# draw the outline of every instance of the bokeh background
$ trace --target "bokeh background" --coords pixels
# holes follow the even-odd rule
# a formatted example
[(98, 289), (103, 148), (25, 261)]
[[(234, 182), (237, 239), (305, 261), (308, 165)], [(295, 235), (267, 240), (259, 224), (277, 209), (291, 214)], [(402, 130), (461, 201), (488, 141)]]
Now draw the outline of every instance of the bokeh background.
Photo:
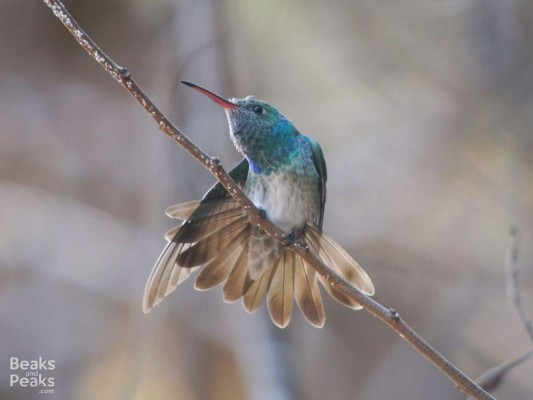
[[(519, 285), (527, 313), (533, 314), (533, 5), (530, 0), (263, 1), (225, 0), (68, 0), (67, 7), (99, 45), (120, 64), (126, 66), (151, 97), (198, 145), (230, 166), (240, 158), (229, 141), (224, 113), (214, 104), (178, 83), (182, 79), (200, 83), (228, 97), (253, 94), (279, 107), (304, 132), (321, 143), (328, 163), (329, 175), (325, 227), (369, 272), (376, 287), (376, 300), (397, 309), (412, 326), (471, 377), (525, 352), (532, 345), (506, 294), (504, 264), (511, 224), (522, 228)], [(214, 179), (163, 133), (135, 101), (83, 51), (41, 1), (3, 0), (0, 10), (0, 399), (261, 399), (464, 399), (450, 382), (382, 323), (365, 312), (354, 312), (325, 299), (327, 322), (322, 330), (310, 327), (298, 312), (286, 330), (273, 327), (264, 308), (249, 316), (240, 303), (224, 304), (220, 288), (200, 294), (189, 280), (147, 316), (140, 311), (145, 280), (164, 243), (163, 234), (173, 223), (162, 214), (167, 205), (199, 198)], [(54, 395), (39, 395), (34, 388), (9, 388), (9, 357), (56, 359)], [(533, 399), (532, 359), (511, 371), (494, 393), (499, 399)]]

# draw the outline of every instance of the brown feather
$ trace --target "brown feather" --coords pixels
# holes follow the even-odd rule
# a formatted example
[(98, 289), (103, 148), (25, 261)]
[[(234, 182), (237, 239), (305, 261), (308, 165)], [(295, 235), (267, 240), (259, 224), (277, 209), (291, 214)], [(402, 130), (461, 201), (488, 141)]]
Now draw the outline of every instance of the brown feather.
[(358, 302), (347, 296), (337, 290), (332, 286), (323, 277), (319, 276), (317, 277), (330, 296), (337, 301), (345, 306), (354, 310), (359, 310), (363, 308)]
[(215, 258), (206, 265), (197, 276), (195, 282), (195, 289), (200, 290), (207, 290), (213, 288), (227, 279), (242, 250), (244, 244), (249, 238), (250, 231), (249, 226), (240, 232), (238, 236), (235, 237), (234, 241)]
[(243, 248), (229, 275), (227, 280), (223, 287), (223, 293), (224, 301), (229, 302), (233, 302), (239, 299), (243, 294), (244, 283), (247, 275), (247, 271), (248, 249), (248, 241)]
[[(323, 250), (321, 246), (320, 236), (316, 235), (312, 230), (306, 229), (306, 238), (312, 252), (323, 260), (322, 261), (336, 272), (341, 273), (336, 263), (336, 253), (332, 254)], [(330, 296), (342, 304), (353, 309), (360, 309), (361, 307), (359, 303), (347, 296), (341, 293), (334, 288), (323, 278), (319, 276), (320, 281)]]
[(176, 265), (176, 259), (183, 247), (189, 245), (178, 244), (173, 242), (169, 242), (157, 260), (151, 272), (145, 288), (143, 299), (143, 312), (148, 312), (156, 305), (178, 285), (190, 276), (193, 270), (189, 269), (184, 270)]
[(243, 304), (247, 312), (251, 313), (257, 310), (262, 304), (265, 298), (271, 281), (272, 273), (274, 268), (272, 267), (264, 272), (257, 280), (251, 280), (248, 275), (247, 278), (248, 284), (245, 283), (244, 288)]
[(165, 238), (167, 241), (168, 242), (172, 241), (182, 226), (177, 226), (169, 230), (165, 233)]
[(206, 200), (202, 200), (201, 202), (191, 215), (186, 219), (191, 220), (199, 220), (203, 218), (208, 218), (221, 212), (231, 209), (235, 208), (239, 208), (240, 206), (233, 198), (229, 197), (223, 198), (217, 198)]
[(306, 233), (311, 233), (320, 246), (320, 255), (326, 254), (329, 257), (339, 273), (356, 287), (367, 295), (372, 295), (376, 292), (370, 278), (360, 265), (338, 244), (326, 233), (320, 231), (318, 227), (310, 225), (307, 225)]
[(241, 232), (249, 226), (248, 220), (243, 216), (211, 234), (193, 245), (185, 251), (180, 254), (177, 259), (178, 264), (183, 267), (192, 267), (201, 265), (208, 262), (219, 254), (224, 249), (230, 245)]
[(285, 251), (273, 269), (272, 276), (267, 295), (269, 313), (273, 321), (278, 327), (283, 328), (287, 326), (290, 321), (292, 315), (293, 297), (293, 286), (295, 255), (292, 251)]
[(261, 275), (264, 272), (274, 264), (279, 258), (281, 254), (282, 247), (278, 241), (264, 233), (263, 231), (256, 227), (254, 227), (251, 234), (249, 255), (248, 262), (248, 267), (250, 278), (254, 280), (258, 279)]
[[(168, 241), (172, 240), (176, 242), (187, 243), (193, 243), (198, 241), (233, 221), (234, 219), (243, 215), (241, 208), (237, 202), (225, 199), (214, 199), (202, 202), (196, 201), (192, 201), (187, 203), (177, 204), (169, 207), (166, 211), (167, 215), (172, 218), (181, 219), (188, 219), (181, 225), (166, 232), (165, 237)], [(196, 205), (196, 210), (190, 210)]]
[(179, 234), (173, 240), (177, 242), (192, 243), (199, 241), (202, 239), (219, 230), (237, 219), (243, 218), (243, 214), (241, 208), (231, 208), (233, 209), (223, 210), (212, 215), (201, 218), (197, 220), (188, 220), (182, 227)]
[(176, 257), (180, 254), (183, 249), (183, 245), (178, 245), (169, 252), (169, 256), (165, 263), (161, 268), (161, 274), (159, 277), (159, 281), (157, 284), (158, 288), (157, 292), (157, 296), (159, 299), (163, 299), (169, 288), (168, 286), (173, 270), (176, 266)]
[(320, 328), (325, 324), (325, 317), (323, 305), (319, 287), (317, 282), (315, 270), (304, 262), (300, 257), (296, 257), (294, 277), (294, 296), (297, 304), (307, 320), (314, 326)]
[(190, 217), (200, 204), (200, 200), (193, 201), (182, 203), (170, 206), (165, 210), (165, 214), (169, 217), (175, 219), (186, 220)]

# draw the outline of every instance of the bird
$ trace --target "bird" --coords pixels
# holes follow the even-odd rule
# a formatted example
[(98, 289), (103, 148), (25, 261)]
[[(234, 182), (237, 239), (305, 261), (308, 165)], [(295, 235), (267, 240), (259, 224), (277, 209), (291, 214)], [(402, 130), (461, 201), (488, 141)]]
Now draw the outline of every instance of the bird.
[[(165, 210), (168, 217), (183, 221), (180, 225), (167, 232), (165, 236), (167, 243), (149, 275), (143, 298), (143, 311), (147, 313), (197, 270), (194, 287), (201, 292), (223, 284), (223, 297), (226, 302), (234, 302), (242, 298), (245, 310), (251, 313), (260, 308), (265, 301), (273, 324), (284, 329), (291, 321), (294, 301), (308, 322), (319, 329), (326, 321), (319, 283), (332, 298), (352, 309), (362, 309), (358, 302), (335, 289), (305, 261), (281, 243), (250, 222), (245, 212), (220, 183), (216, 183), (206, 193), (202, 199), (174, 205)], [(325, 209), (327, 172), (324, 156), (319, 143), (300, 133), (292, 122), (273, 106), (252, 96), (226, 99), (205, 88), (191, 82), (181, 81), (185, 85), (191, 87), (212, 100), (226, 112), (231, 140), (243, 158), (228, 173), (263, 215), (283, 231), (288, 242), (298, 240), (306, 244), (310, 251), (342, 277), (365, 294), (373, 295), (375, 290), (370, 278), (360, 265), (322, 229)]]

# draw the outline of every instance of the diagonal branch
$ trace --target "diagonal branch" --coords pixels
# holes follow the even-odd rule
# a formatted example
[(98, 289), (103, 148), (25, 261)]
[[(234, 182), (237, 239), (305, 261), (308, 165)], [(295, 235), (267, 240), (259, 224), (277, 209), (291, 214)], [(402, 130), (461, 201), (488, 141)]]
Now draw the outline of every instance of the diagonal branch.
[(244, 209), (248, 216), (251, 223), (259, 227), (268, 234), (284, 244), (308, 263), (336, 289), (343, 294), (355, 300), (366, 310), (389, 326), (439, 369), (444, 374), (461, 390), (477, 399), (495, 399), (432, 347), (403, 320), (397, 311), (387, 308), (358, 290), (334, 272), (318, 258), (310, 252), (306, 245), (298, 242), (294, 243), (287, 242), (282, 231), (271, 222), (263, 218), (258, 210), (254, 205), (244, 194), (223, 168), (218, 159), (210, 157), (185, 136), (178, 128), (171, 123), (145, 94), (132, 78), (128, 70), (119, 66), (98, 47), (80, 27), (68, 12), (60, 0), (44, 0), (82, 47), (117, 81), (132, 95), (155, 120), (163, 132), (177, 142), (204, 167), (211, 172), (230, 194)]

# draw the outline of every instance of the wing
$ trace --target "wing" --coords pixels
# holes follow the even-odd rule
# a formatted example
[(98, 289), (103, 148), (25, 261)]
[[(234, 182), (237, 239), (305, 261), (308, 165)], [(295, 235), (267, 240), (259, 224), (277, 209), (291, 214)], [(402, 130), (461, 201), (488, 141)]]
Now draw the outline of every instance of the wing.
[[(248, 162), (244, 157), (240, 162), (235, 165), (228, 173), (233, 180), (242, 188), (246, 181), (249, 168)], [(227, 197), (231, 197), (227, 191), (219, 181), (207, 191), (202, 200), (208, 200), (216, 198)]]
[[(233, 200), (229, 194), (221, 184), (217, 183), (210, 188), (201, 201), (195, 201), (172, 206), (166, 210), (167, 215), (172, 218), (184, 220), (182, 225), (169, 231), (166, 236), (168, 243), (158, 259), (151, 273), (146, 286), (143, 302), (143, 311), (147, 312), (190, 276), (197, 266), (207, 263), (211, 267), (207, 270), (216, 272), (210, 280), (201, 275), (198, 286), (204, 288), (217, 283), (224, 278), (229, 260), (238, 247), (242, 247), (245, 240), (249, 235), (247, 220), (243, 215), (239, 204)], [(241, 188), (246, 181), (248, 170), (248, 161), (244, 159), (230, 170), (229, 174)]]
[(313, 162), (319, 176), (319, 192), (321, 197), (320, 200), (320, 214), (319, 219), (317, 224), (320, 229), (322, 229), (323, 223), (325, 203), (326, 201), (326, 190), (327, 172), (325, 160), (320, 145), (316, 142), (310, 139), (309, 138), (310, 142), (312, 151)]
[[(207, 200), (211, 200), (218, 199), (223, 200), (224, 197), (230, 197), (229, 193), (226, 190), (218, 181), (206, 192), (202, 199), (174, 205), (168, 207), (165, 212), (168, 217), (175, 219), (186, 220), (192, 218), (193, 213), (197, 211), (202, 204), (208, 203)], [(233, 180), (242, 188), (246, 182), (249, 165), (247, 159), (243, 159), (233, 167), (228, 173)]]

